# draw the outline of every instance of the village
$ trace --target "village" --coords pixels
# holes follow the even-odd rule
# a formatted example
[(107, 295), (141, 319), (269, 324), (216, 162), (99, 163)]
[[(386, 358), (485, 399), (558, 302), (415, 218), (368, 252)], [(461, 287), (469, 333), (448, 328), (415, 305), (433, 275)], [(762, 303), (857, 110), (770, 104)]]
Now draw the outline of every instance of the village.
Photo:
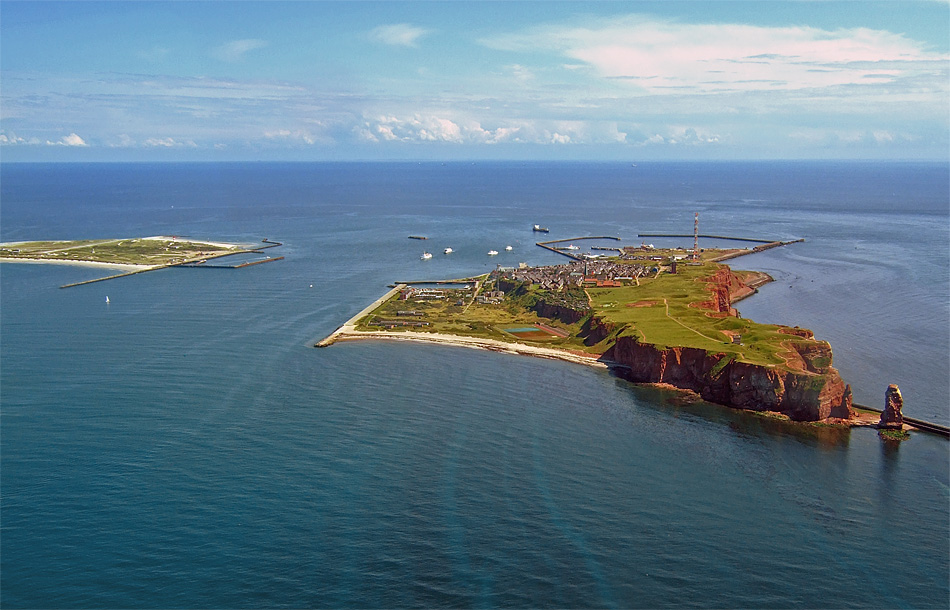
[(608, 260), (587, 260), (552, 266), (508, 268), (500, 267), (492, 274), (499, 278), (524, 282), (539, 286), (542, 290), (559, 291), (569, 287), (582, 287), (586, 286), (603, 287), (618, 287), (636, 282), (641, 277), (657, 271), (657, 266), (650, 269), (641, 264), (621, 263)]

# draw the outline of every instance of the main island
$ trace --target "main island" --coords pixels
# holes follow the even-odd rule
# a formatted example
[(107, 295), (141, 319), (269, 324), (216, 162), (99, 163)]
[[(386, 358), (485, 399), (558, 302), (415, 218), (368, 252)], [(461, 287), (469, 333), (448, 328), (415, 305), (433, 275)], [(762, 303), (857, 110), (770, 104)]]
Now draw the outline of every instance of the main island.
[(666, 249), (649, 246), (614, 248), (616, 255), (571, 255), (571, 263), (539, 267), (498, 267), (488, 274), (438, 282), (397, 282), (391, 290), (315, 346), (324, 347), (339, 341), (370, 339), (424, 341), (553, 358), (612, 368), (632, 382), (662, 384), (696, 393), (707, 401), (741, 409), (782, 414), (795, 421), (849, 420), (853, 417), (851, 391), (832, 365), (832, 347), (803, 328), (758, 323), (743, 318), (732, 305), (772, 279), (765, 273), (734, 270), (722, 261), (785, 243), (774, 242), (750, 249)]

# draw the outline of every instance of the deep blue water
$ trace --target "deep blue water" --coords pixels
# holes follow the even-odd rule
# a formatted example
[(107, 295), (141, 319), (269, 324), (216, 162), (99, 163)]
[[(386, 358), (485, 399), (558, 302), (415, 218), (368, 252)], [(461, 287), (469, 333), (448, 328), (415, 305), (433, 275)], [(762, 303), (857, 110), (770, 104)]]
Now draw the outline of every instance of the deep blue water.
[(947, 607), (950, 602), (950, 442), (922, 433), (894, 447), (867, 430), (802, 429), (629, 384), (605, 372), (571, 364), (447, 347), (366, 342), (309, 347), (383, 292), (392, 280), (455, 277), (486, 271), (498, 263), (556, 264), (562, 259), (534, 246), (533, 223), (551, 227), (550, 239), (611, 234), (637, 244), (639, 231), (689, 233), (697, 211), (702, 232), (807, 241), (737, 260), (736, 267), (766, 270), (778, 279), (738, 307), (750, 319), (809, 327), (834, 347), (835, 363), (861, 403), (880, 407), (887, 383), (900, 384), (908, 415), (950, 424), (950, 223), (948, 167), (940, 164), (810, 163), (561, 164), (554, 163), (352, 164), (0, 165), (0, 237), (3, 241), (172, 234), (231, 241), (279, 240), (284, 261), (237, 270), (173, 269), (64, 290), (57, 286), (105, 274), (97, 269), (16, 264), (0, 265), (0, 603), (4, 607), (713, 607)]

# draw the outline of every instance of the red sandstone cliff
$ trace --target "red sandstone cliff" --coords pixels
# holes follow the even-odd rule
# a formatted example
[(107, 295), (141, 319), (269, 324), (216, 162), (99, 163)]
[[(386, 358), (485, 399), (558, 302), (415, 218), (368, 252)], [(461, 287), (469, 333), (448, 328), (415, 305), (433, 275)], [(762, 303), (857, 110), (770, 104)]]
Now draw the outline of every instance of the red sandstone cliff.
[(734, 361), (724, 353), (710, 353), (699, 348), (673, 347), (662, 349), (650, 344), (640, 343), (634, 336), (619, 337), (606, 356), (628, 368), (631, 381), (650, 383), (664, 383), (697, 392), (706, 400), (733, 407), (761, 411), (775, 411), (783, 413), (798, 421), (815, 421), (832, 417), (849, 418), (851, 401), (850, 387), (845, 385), (837, 371), (829, 365), (823, 373), (799, 372)]

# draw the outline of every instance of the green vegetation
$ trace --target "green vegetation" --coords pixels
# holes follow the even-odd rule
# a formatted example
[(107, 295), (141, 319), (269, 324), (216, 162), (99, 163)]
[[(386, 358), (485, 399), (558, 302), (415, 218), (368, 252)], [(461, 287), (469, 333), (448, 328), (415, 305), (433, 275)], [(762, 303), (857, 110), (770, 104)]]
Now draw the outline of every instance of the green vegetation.
[(896, 430), (878, 430), (879, 437), (887, 441), (902, 441), (910, 439), (910, 435), (907, 431), (894, 429)]
[[(787, 349), (781, 345), (798, 339), (779, 332), (780, 326), (761, 324), (734, 316), (719, 316), (696, 304), (710, 301), (712, 297), (707, 284), (719, 268), (726, 266), (713, 263), (705, 263), (700, 265), (678, 265), (677, 274), (663, 273), (640, 280), (640, 285), (620, 288), (594, 288), (589, 290), (595, 315), (605, 320), (626, 327), (625, 334), (635, 335), (642, 341), (662, 347), (682, 346), (697, 347), (714, 353), (725, 352), (742, 361), (758, 364), (780, 366), (786, 364)], [(733, 343), (732, 338), (734, 334), (741, 338), (741, 343)], [(616, 302), (624, 306), (608, 306)]]
[[(510, 342), (526, 342), (569, 349), (586, 349), (580, 337), (581, 323), (569, 324), (541, 317), (529, 309), (539, 297), (539, 291), (527, 286), (522, 290), (511, 291), (505, 298), (496, 298), (490, 303), (476, 303), (476, 296), (494, 293), (497, 287), (495, 281), (485, 275), (468, 279), (472, 282), (465, 288), (450, 284), (433, 288), (434, 292), (417, 294), (405, 300), (397, 294), (357, 323), (356, 328), (361, 331), (381, 330), (427, 332), (460, 335)], [(565, 338), (552, 335), (531, 340), (520, 338), (505, 331), (510, 328), (530, 327), (540, 323), (568, 334)]]
[[(393, 297), (359, 322), (358, 330), (407, 330), (461, 335), (603, 353), (621, 336), (634, 336), (640, 341), (661, 347), (695, 347), (722, 356), (711, 372), (717, 374), (733, 361), (807, 371), (806, 363), (794, 344), (809, 344), (809, 365), (830, 366), (830, 351), (823, 353), (814, 340), (793, 334), (786, 327), (756, 323), (715, 309), (715, 278), (733, 288), (745, 288), (739, 278), (762, 274), (733, 273), (726, 265), (708, 261), (695, 264), (680, 261), (675, 275), (660, 261), (646, 259), (646, 274), (623, 286), (582, 288), (574, 286), (560, 290), (542, 290), (539, 285), (491, 274), (472, 279), (468, 287), (438, 287), (441, 293), (416, 293), (407, 298)], [(504, 330), (531, 326), (541, 324), (563, 331), (568, 337), (547, 336), (517, 337)], [(703, 258), (712, 258), (721, 252), (706, 250)], [(652, 251), (661, 253), (665, 262), (676, 252)], [(619, 265), (638, 264), (614, 259)]]
[(212, 256), (243, 251), (239, 246), (214, 244), (167, 238), (132, 238), (126, 239), (55, 241), (39, 241), (0, 245), (0, 258), (16, 258), (43, 261), (59, 261), (66, 260), (75, 261), (141, 265), (167, 265), (203, 259)]

